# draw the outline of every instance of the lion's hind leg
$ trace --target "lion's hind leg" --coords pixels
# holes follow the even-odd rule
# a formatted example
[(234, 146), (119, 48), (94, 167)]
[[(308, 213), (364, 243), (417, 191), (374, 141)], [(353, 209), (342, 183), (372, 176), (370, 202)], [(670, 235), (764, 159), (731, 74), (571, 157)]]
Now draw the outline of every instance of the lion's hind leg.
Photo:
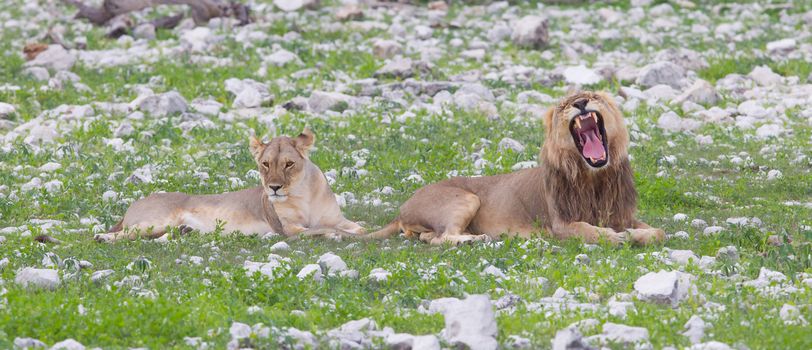
[(184, 225), (182, 204), (187, 196), (179, 193), (162, 193), (149, 196), (133, 203), (127, 211), (119, 224), (111, 228), (111, 232), (95, 235), (94, 239), (101, 242), (113, 242), (126, 239), (133, 240), (140, 237), (153, 239), (163, 236), (169, 228), (178, 227), (181, 231), (187, 230)]
[(480, 198), (475, 194), (459, 188), (448, 186), (436, 186), (429, 191), (418, 193), (406, 203), (401, 209), (400, 219), (404, 227), (411, 231), (423, 241), (433, 244), (451, 243), (456, 244), (488, 239), (488, 235), (473, 235), (468, 232), (468, 227), (480, 208)]

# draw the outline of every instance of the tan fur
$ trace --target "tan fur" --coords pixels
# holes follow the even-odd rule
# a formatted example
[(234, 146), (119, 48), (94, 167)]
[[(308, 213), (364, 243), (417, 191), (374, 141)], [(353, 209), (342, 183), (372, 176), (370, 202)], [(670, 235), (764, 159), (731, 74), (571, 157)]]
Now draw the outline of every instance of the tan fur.
[[(629, 140), (622, 114), (610, 97), (602, 93), (579, 92), (565, 98), (545, 115), (546, 136), (540, 155), (540, 167), (495, 176), (471, 178), (456, 177), (421, 188), (401, 206), (399, 216), (391, 223), (379, 231), (365, 237), (370, 238), (385, 238), (403, 230), (407, 237), (416, 237), (434, 244), (446, 242), (458, 243), (476, 240), (495, 239), (502, 235), (526, 237), (543, 229), (560, 239), (576, 237), (593, 244), (602, 240), (620, 244), (628, 239), (637, 244), (646, 244), (664, 240), (664, 231), (650, 227), (635, 218), (637, 194), (633, 182), (633, 174), (627, 154)], [(597, 110), (603, 119), (607, 142), (608, 164), (599, 168), (590, 167), (577, 149), (569, 128), (575, 102), (588, 103), (589, 108)]]
[[(133, 203), (125, 214), (123, 219), (106, 234), (98, 234), (95, 238), (100, 241), (111, 241), (141, 237), (156, 238), (165, 234), (169, 228), (176, 227), (183, 233), (193, 230), (211, 232), (221, 227), (225, 233), (237, 231), (247, 234), (262, 234), (268, 232), (291, 235), (310, 229), (333, 229), (358, 234), (364, 232), (360, 226), (344, 218), (322, 172), (307, 157), (307, 152), (316, 139), (310, 130), (306, 129), (298, 138), (278, 137), (265, 144), (252, 136), (250, 143), (250, 150), (259, 168), (262, 186), (229, 193), (209, 195), (189, 195), (181, 193), (156, 193)], [(281, 186), (276, 193), (284, 193), (286, 197), (273, 197), (270, 185)]]

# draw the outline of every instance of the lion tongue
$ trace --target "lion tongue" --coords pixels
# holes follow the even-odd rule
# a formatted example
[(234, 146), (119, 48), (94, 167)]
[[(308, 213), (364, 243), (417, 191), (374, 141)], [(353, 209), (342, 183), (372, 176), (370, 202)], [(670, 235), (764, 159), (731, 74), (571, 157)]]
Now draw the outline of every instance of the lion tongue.
[(605, 155), (605, 149), (602, 143), (598, 138), (596, 130), (590, 130), (581, 135), (584, 137), (585, 141), (583, 145), (582, 153), (584, 157), (596, 159), (603, 159)]

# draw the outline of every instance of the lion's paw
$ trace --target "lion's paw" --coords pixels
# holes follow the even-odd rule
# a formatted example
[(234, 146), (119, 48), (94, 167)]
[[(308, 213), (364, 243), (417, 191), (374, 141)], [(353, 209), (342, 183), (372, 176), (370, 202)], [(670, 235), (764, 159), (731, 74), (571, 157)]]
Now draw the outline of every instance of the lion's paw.
[(98, 242), (105, 243), (109, 243), (113, 242), (114, 238), (114, 235), (110, 234), (95, 234), (94, 236), (94, 240)]
[(646, 245), (660, 242), (664, 241), (665, 237), (665, 233), (662, 229), (654, 228), (647, 228), (645, 229), (627, 229), (631, 242), (638, 245)]
[(628, 238), (626, 232), (617, 232), (611, 229), (604, 229), (601, 234), (608, 242), (614, 245), (620, 245), (625, 244)]

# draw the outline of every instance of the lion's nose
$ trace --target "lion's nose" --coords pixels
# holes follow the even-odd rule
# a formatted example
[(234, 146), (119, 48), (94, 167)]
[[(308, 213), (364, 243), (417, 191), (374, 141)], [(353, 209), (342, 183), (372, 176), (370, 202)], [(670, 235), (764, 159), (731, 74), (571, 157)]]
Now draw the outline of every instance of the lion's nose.
[(275, 193), (280, 189), (283, 187), (279, 185), (270, 185), (269, 188), (273, 190), (274, 194)]
[(583, 99), (573, 103), (573, 106), (577, 108), (582, 111), (584, 111), (588, 103), (588, 101), (587, 99)]

